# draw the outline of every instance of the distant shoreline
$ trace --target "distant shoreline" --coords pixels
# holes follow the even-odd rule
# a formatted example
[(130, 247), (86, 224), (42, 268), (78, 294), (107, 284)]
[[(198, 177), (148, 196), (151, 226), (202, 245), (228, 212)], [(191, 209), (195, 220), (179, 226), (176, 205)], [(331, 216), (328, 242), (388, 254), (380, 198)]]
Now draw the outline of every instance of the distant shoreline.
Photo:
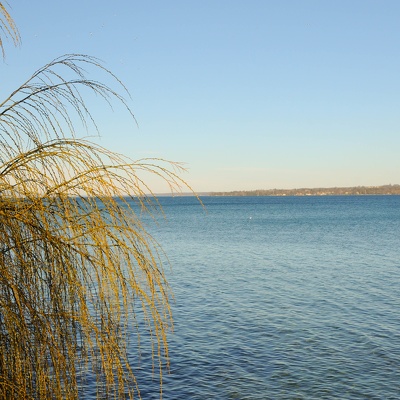
[(210, 192), (208, 196), (339, 196), (362, 195), (400, 195), (400, 185), (396, 184), (394, 185), (373, 186), (342, 187), (320, 188), (309, 188), (287, 189), (272, 189), (262, 190), (240, 191), (218, 192)]

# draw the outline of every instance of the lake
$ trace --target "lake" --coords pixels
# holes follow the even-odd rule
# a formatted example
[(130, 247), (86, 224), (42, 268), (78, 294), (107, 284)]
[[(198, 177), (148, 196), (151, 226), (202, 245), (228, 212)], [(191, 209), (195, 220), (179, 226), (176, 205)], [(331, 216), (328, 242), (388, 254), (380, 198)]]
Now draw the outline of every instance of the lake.
[[(164, 375), (163, 399), (400, 399), (400, 196), (337, 196), (311, 197), (204, 197), (205, 211), (193, 197), (160, 198), (167, 220), (158, 219), (158, 226), (145, 216), (149, 229), (168, 255), (173, 268), (166, 272), (176, 298), (172, 306), (175, 325), (174, 333), (169, 335), (171, 372)], [(143, 399), (159, 399), (158, 378), (152, 378), (151, 371), (143, 371), (138, 377)]]

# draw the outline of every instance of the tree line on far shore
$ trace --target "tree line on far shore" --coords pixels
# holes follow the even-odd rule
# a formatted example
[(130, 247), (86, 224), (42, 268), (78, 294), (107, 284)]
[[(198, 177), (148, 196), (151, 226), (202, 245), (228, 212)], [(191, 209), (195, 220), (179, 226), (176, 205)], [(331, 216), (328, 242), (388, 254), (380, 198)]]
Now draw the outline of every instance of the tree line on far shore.
[(400, 195), (400, 185), (396, 184), (395, 185), (389, 184), (390, 185), (374, 186), (339, 187), (325, 188), (306, 188), (284, 189), (275, 189), (244, 191), (214, 192), (209, 194), (213, 196), (313, 196), (336, 195)]

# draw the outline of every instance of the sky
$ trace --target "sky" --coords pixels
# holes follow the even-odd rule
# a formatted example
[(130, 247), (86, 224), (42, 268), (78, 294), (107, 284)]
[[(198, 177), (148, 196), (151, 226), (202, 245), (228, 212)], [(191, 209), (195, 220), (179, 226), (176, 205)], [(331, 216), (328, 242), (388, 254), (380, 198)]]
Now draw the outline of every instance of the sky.
[[(197, 192), (292, 188), (399, 184), (400, 178), (400, 0), (211, 0), (71, 0), (66, 2), (50, 0), (9, 0), (10, 12), (21, 31), (22, 45), (15, 49), (8, 42), (6, 59), (2, 66), (0, 93), (3, 97), (40, 67), (56, 57), (69, 53), (86, 54), (97, 57), (121, 79), (130, 92), (127, 102), (134, 112), (137, 125), (124, 109), (116, 105), (113, 110), (105, 108), (100, 99), (90, 99), (89, 106), (96, 116), (101, 136), (93, 139), (103, 146), (132, 158), (157, 157), (184, 163), (188, 171), (182, 176)], [(164, 192), (166, 187), (149, 177), (154, 192)], [(96, 71), (89, 71), (92, 79), (103, 79)], [(82, 137), (93, 134), (82, 130)]]

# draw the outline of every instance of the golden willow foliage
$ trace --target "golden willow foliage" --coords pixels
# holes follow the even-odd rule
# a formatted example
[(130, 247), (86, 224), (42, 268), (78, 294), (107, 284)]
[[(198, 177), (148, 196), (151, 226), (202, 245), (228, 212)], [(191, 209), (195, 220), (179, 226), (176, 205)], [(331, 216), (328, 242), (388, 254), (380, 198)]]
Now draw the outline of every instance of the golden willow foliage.
[(4, 47), (2, 37), (9, 38), (13, 41), (14, 45), (16, 45), (20, 42), (20, 38), (18, 30), (12, 18), (4, 5), (5, 3), (0, 2), (0, 48), (2, 52), (3, 57), (5, 56)]
[[(180, 166), (158, 160), (144, 159), (136, 162), (75, 136), (77, 122), (95, 124), (81, 93), (85, 88), (108, 102), (114, 99), (127, 106), (122, 97), (108, 86), (86, 78), (83, 68), (97, 68), (114, 78), (95, 58), (73, 54), (58, 58), (37, 71), (0, 104), (0, 399), (77, 399), (86, 374), (96, 376), (98, 398), (132, 398), (140, 395), (131, 360), (127, 360), (127, 336), (150, 335), (153, 360), (161, 378), (163, 367), (168, 361), (167, 332), (172, 323), (169, 304), (170, 292), (162, 269), (159, 248), (141, 224), (137, 212), (158, 204), (144, 195), (150, 190), (137, 174), (141, 171), (148, 171), (165, 179), (173, 191), (186, 184), (178, 177)], [(1, 2), (2, 28), (15, 39), (18, 32)], [(130, 208), (133, 200), (139, 207)], [(139, 353), (133, 362), (138, 364)]]

